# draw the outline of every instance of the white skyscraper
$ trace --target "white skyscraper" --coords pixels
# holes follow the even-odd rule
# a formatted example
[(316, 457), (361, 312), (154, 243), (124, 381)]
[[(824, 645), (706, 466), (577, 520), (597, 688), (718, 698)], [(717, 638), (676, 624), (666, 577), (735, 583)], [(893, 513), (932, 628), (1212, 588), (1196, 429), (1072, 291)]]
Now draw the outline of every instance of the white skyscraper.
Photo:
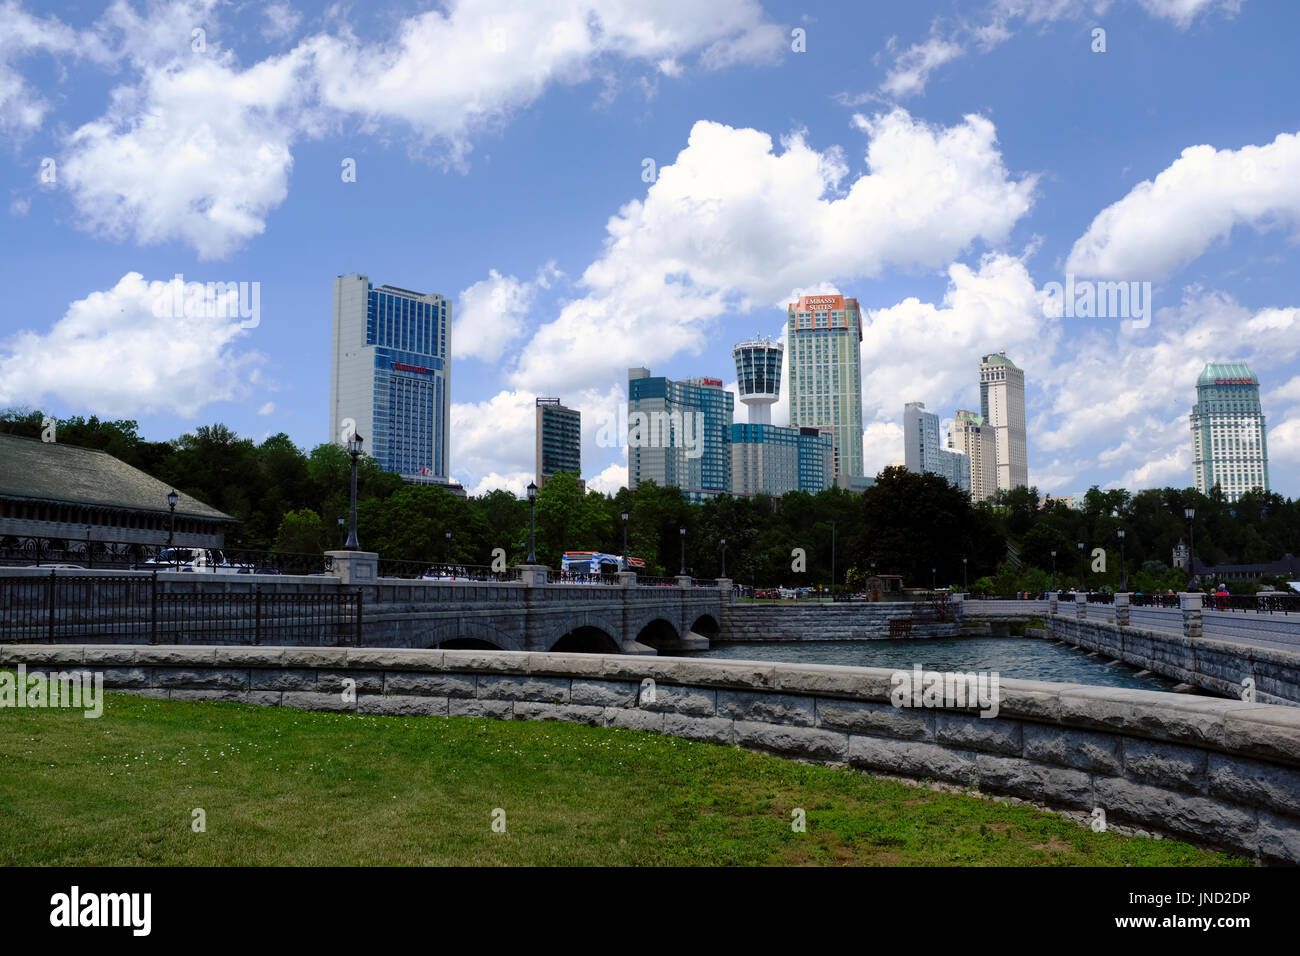
[(964, 454), (969, 461), (971, 498), (975, 503), (992, 497), (997, 487), (996, 443), (993, 430), (986, 425), (982, 417), (968, 410), (957, 410), (955, 419), (950, 425), (948, 443), (949, 447)]
[(983, 356), (980, 368), (981, 417), (994, 433), (996, 448), (996, 488), (1004, 490), (1028, 486), (1026, 421), (1024, 373), (1002, 352)]
[(1194, 481), (1197, 490), (1208, 495), (1216, 484), (1220, 486), (1228, 502), (1235, 503), (1245, 492), (1254, 488), (1269, 491), (1269, 471), (1266, 437), (1266, 424), (1259, 398), (1259, 382), (1245, 363), (1208, 363), (1197, 380), (1197, 402), (1191, 414)]
[(904, 406), (905, 464), (907, 470), (919, 473), (938, 473), (956, 487), (967, 493), (971, 492), (970, 458), (962, 451), (946, 450), (941, 446), (939, 438), (939, 419), (937, 414), (926, 411), (923, 402), (910, 402)]
[(832, 438), (834, 477), (860, 477), (863, 473), (863, 439), (861, 369), (862, 320), (858, 300), (837, 294), (802, 296), (788, 307), (787, 325), (790, 427), (813, 427)]

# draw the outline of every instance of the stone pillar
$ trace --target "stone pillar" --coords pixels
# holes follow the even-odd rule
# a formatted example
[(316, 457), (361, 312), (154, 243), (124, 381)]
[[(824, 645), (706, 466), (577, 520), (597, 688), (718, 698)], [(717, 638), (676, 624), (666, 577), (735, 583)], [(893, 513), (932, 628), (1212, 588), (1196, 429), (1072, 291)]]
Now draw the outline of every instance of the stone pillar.
[(720, 600), (724, 603), (730, 603), (732, 599), (733, 580), (726, 578), (716, 579), (719, 592)]
[(1076, 619), (1082, 622), (1086, 620), (1087, 616), (1087, 594), (1080, 592), (1075, 594), (1076, 610)]
[(949, 601), (953, 610), (954, 618), (959, 622), (964, 619), (965, 596), (963, 592), (955, 592), (949, 595)]
[(343, 585), (375, 585), (378, 579), (378, 554), (373, 552), (339, 550), (324, 552), (331, 560), (330, 574), (338, 578)]
[(1115, 624), (1120, 627), (1127, 627), (1130, 623), (1130, 593), (1123, 592), (1114, 594), (1114, 604)]
[(676, 575), (677, 586), (684, 588), (690, 588), (692, 585), (692, 577), (688, 575)]
[(1049, 594), (1048, 603), (1049, 604), (1048, 611), (1049, 615), (1056, 616), (1059, 610), (1058, 593), (1054, 591)]
[(1203, 622), (1202, 618), (1203, 602), (1203, 594), (1199, 592), (1180, 592), (1179, 597), (1183, 620), (1183, 632), (1185, 637), (1200, 639), (1203, 635)]
[(545, 566), (535, 565), (519, 565), (520, 579), (525, 587), (538, 587), (547, 585), (547, 573), (549, 569)]
[(623, 572), (616, 572), (620, 587), (637, 587), (637, 576), (635, 572), (621, 571)]

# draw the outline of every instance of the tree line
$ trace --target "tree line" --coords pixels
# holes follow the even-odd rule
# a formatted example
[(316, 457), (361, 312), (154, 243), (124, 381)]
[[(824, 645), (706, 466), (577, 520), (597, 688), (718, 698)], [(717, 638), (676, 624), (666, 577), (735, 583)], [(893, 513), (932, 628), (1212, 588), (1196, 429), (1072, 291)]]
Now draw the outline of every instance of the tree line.
[[(1171, 565), (1173, 548), (1190, 535), (1184, 508), (1196, 509), (1192, 529), (1196, 557), (1208, 564), (1269, 562), (1300, 549), (1300, 501), (1254, 491), (1230, 505), (1217, 488), (1208, 496), (1191, 489), (1088, 490), (1079, 509), (1041, 499), (1035, 488), (1015, 488), (979, 505), (939, 476), (887, 467), (863, 494), (842, 490), (740, 498), (724, 495), (700, 504), (688, 504), (677, 489), (648, 483), (610, 495), (582, 489), (575, 475), (554, 475), (539, 493), (534, 511), (537, 561), (558, 568), (564, 550), (624, 553), (643, 559), (651, 575), (674, 575), (681, 569), (702, 578), (725, 576), (754, 587), (821, 585), (860, 586), (871, 572), (901, 574), (907, 586), (963, 587), (988, 593), (1041, 592), (1055, 586), (1117, 590), (1125, 572), (1130, 591), (1186, 587), (1185, 575)], [(60, 418), (55, 424), (57, 441), (100, 449), (237, 519), (226, 535), (230, 546), (313, 553), (342, 546), (348, 512), (350, 459), (343, 447), (327, 442), (303, 452), (282, 432), (257, 443), (215, 423), (167, 442), (141, 439), (136, 421), (91, 418)], [(529, 503), (502, 489), (463, 499), (435, 485), (407, 484), (366, 456), (359, 463), (358, 532), (362, 546), (387, 558), (487, 565), (498, 547), (516, 564), (528, 555)], [(37, 410), (0, 412), (0, 431), (40, 438), (44, 415)]]

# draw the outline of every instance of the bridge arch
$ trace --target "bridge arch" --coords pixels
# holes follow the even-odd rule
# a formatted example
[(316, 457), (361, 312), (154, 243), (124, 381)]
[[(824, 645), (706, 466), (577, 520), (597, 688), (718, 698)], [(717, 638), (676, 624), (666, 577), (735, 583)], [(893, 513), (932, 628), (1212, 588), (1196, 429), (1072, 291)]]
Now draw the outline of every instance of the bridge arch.
[(676, 646), (680, 641), (680, 635), (676, 626), (670, 621), (663, 617), (656, 617), (642, 626), (635, 638), (636, 642), (657, 649)]
[(559, 653), (581, 653), (616, 654), (620, 652), (620, 646), (617, 639), (601, 628), (588, 624), (584, 624), (567, 631), (558, 638), (548, 650)]
[(688, 630), (694, 633), (712, 640), (719, 636), (721, 628), (716, 617), (711, 613), (706, 613), (697, 617)]
[(432, 649), (500, 650), (520, 649), (519, 637), (492, 625), (475, 619), (441, 620), (417, 630), (410, 646)]

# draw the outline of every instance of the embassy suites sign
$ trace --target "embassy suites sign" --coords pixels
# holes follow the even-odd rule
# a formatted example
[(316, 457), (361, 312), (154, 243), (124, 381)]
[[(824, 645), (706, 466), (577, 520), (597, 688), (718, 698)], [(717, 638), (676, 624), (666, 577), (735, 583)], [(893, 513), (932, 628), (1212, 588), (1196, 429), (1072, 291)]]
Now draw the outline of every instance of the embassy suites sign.
[(1213, 381), (1215, 385), (1253, 385), (1257, 384), (1251, 377), (1244, 378), (1217, 378)]

